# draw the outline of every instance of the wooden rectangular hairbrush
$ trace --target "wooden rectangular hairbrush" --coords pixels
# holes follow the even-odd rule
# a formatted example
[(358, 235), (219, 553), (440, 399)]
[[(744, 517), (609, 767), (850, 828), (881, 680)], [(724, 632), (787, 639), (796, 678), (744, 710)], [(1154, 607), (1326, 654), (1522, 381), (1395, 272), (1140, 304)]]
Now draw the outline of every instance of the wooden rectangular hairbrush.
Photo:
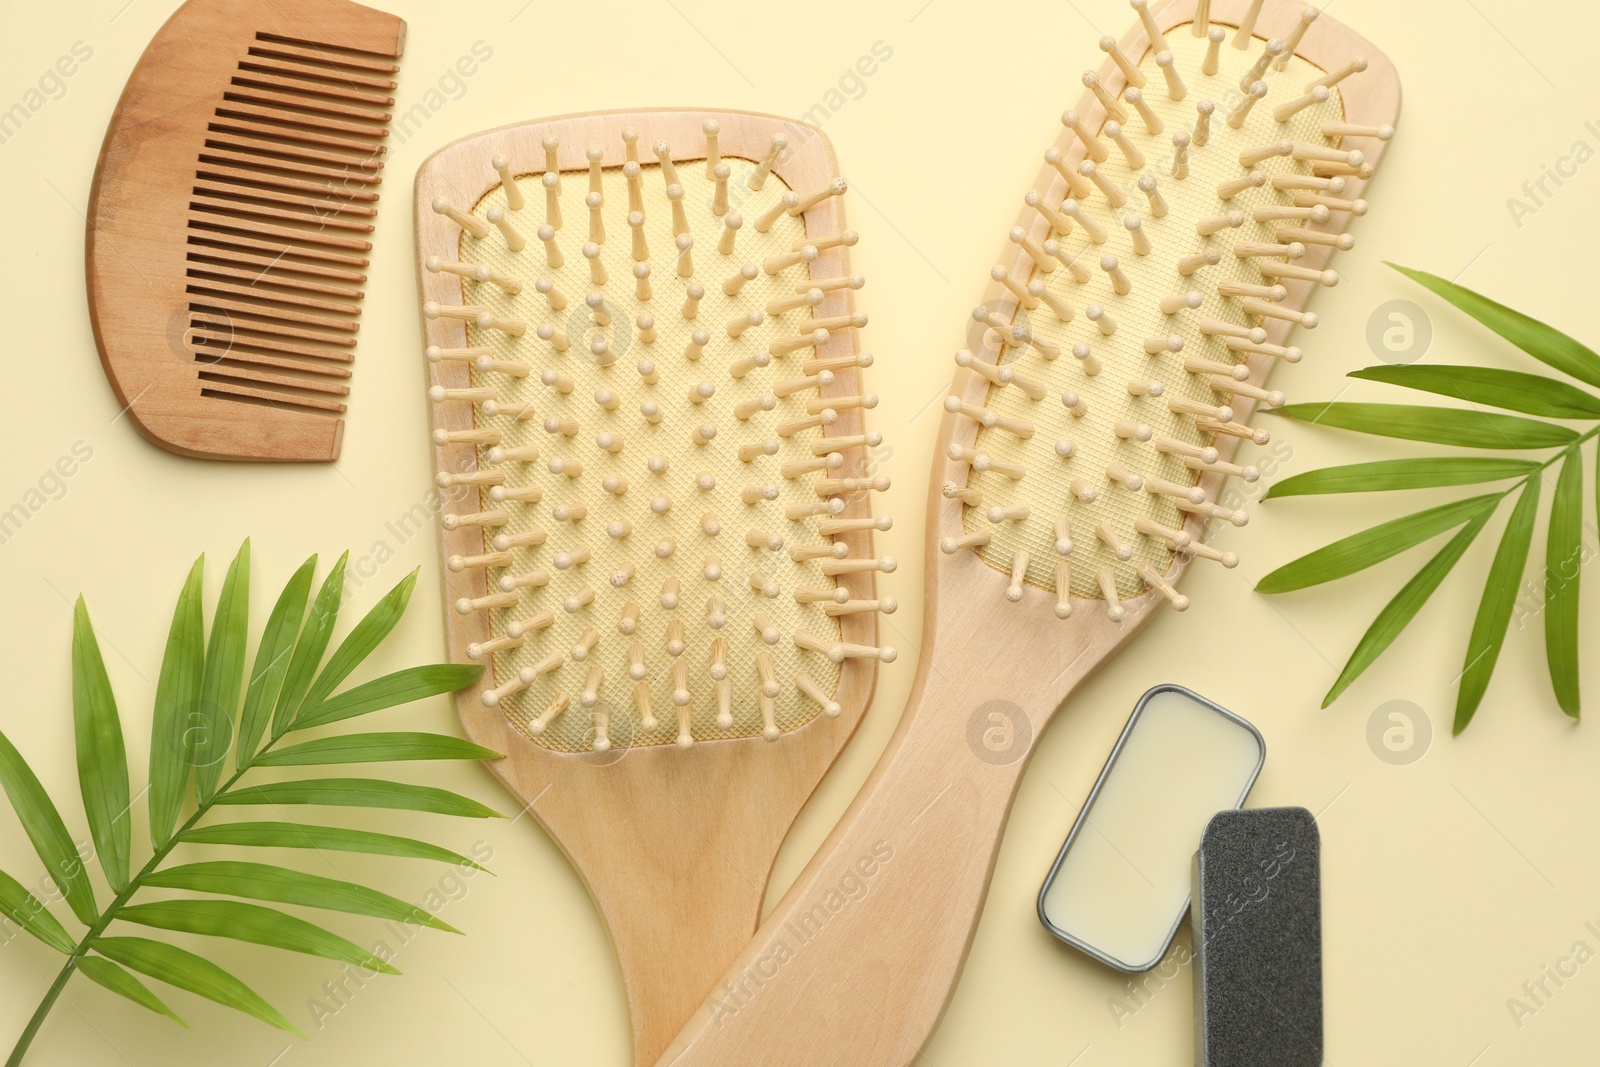
[(876, 614), (896, 607), (874, 593), (874, 575), (896, 564), (874, 555), (870, 495), (889, 486), (872, 464), (882, 437), (864, 427), (877, 396), (862, 390), (856, 289), (841, 199), (847, 188), (821, 132), (769, 116), (705, 110), (578, 115), (504, 128), (456, 142), (427, 160), (416, 179), (416, 231), (433, 430), (433, 474), (441, 492), (447, 625), (451, 658), (485, 664), (481, 683), (456, 697), (467, 735), (508, 755), (492, 768), (563, 849), (586, 882), (613, 936), (631, 1009), (636, 1063), (651, 1064), (755, 929), (770, 867), (789, 825), (860, 720), (889, 649), (876, 644)]
[(339, 456), (345, 403), (387, 132), (406, 24), (396, 17), (343, 0), (189, 0), (159, 29), (132, 72), (110, 122), (91, 189), (87, 233), (87, 276), (90, 313), (101, 361), (121, 404), (144, 437), (179, 454), (216, 459), (331, 461)]
[[(843, 820), (661, 1062), (681, 1067), (847, 1063), (855, 1067), (889, 1067), (917, 1060), (958, 981), (984, 902), (1008, 811), (1029, 755), (1064, 698), (1164, 606), (1191, 607), (1175, 586), (1192, 558), (1234, 566), (1238, 558), (1203, 542), (1213, 524), (1244, 525), (1245, 515), (1217, 502), (1226, 478), (1256, 479), (1260, 472), (1232, 460), (1239, 439), (1267, 440), (1245, 422), (1255, 405), (1284, 402), (1263, 384), (1272, 365), (1301, 358), (1288, 333), (1318, 324), (1304, 307), (1311, 291), (1339, 281), (1328, 261), (1355, 240), (1346, 232), (1399, 115), (1399, 79), (1386, 57), (1346, 28), (1291, 0), (1176, 0), (1157, 9), (1131, 0), (1139, 21), (1122, 39), (1103, 38), (1104, 66), (1083, 76), (1084, 93), (1036, 175), (968, 327), (942, 421), (930, 496), (926, 618), (918, 677), (894, 738)], [(886, 854), (868, 895), (833, 912), (827, 896), (863, 857)], [(794, 932), (822, 906), (826, 929), (800, 946)]]

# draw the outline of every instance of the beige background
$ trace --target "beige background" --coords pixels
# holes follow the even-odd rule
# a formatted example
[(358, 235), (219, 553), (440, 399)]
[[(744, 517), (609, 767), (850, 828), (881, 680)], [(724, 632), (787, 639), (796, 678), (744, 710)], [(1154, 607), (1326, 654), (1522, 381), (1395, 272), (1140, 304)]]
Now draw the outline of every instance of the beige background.
[[(785, 888), (855, 791), (890, 733), (911, 681), (920, 626), (920, 526), (939, 390), (952, 348), (1061, 109), (1077, 99), (1076, 72), (1101, 61), (1094, 40), (1132, 21), (1121, 0), (990, 4), (951, 0), (764, 5), (688, 0), (632, 3), (390, 2), (412, 25), (400, 96), (410, 108), (481, 39), (494, 56), (397, 149), (389, 173), (343, 457), (335, 467), (241, 467), (181, 460), (141, 441), (119, 413), (95, 359), (82, 298), (82, 217), (99, 139), (126, 74), (173, 0), (9, 4), (0, 41), (0, 108), (10, 107), (79, 40), (94, 54), (0, 151), (6, 242), (0, 273), (7, 299), (0, 506), (9, 507), (79, 440), (94, 456), (0, 551), (0, 668), (8, 686), (1, 721), (81, 829), (71, 750), (68, 659), (71, 597), (88, 595), (140, 768), (164, 630), (183, 571), (204, 550), (211, 597), (240, 538), (254, 537), (256, 626), (288, 572), (309, 552), (395, 553), (357, 588), (349, 610), (361, 612), (414, 565), (424, 571), (412, 611), (373, 669), (439, 657), (436, 542), (427, 535), (403, 544), (384, 526), (421, 496), (428, 468), (409, 232), (410, 179), (422, 157), (448, 140), (495, 125), (572, 111), (678, 104), (806, 113), (881, 39), (894, 55), (823, 123), (854, 186), (849, 205), (876, 363), (868, 382), (886, 398), (874, 418), (895, 448), (886, 508), (901, 520), (883, 545), (905, 563), (882, 587), (902, 602), (890, 638), (902, 648), (859, 735), (802, 816), (778, 863), (773, 889)], [(1188, 1064), (1191, 1016), (1188, 969), (1118, 1024), (1108, 1003), (1125, 980), (1048, 938), (1033, 915), (1037, 887), (1136, 697), (1152, 683), (1181, 681), (1246, 716), (1264, 731), (1270, 753), (1252, 804), (1301, 804), (1319, 814), (1323, 834), (1328, 1063), (1465, 1065), (1568, 1063), (1593, 1049), (1600, 963), (1589, 963), (1518, 1027), (1506, 1001), (1600, 927), (1599, 736), (1562, 718), (1549, 691), (1537, 614), (1516, 625), (1479, 719), (1461, 740), (1448, 737), (1454, 680), (1492, 542), (1479, 544), (1397, 647), (1330, 711), (1316, 705), (1367, 621), (1421, 560), (1413, 555), (1333, 587), (1269, 600), (1252, 593), (1251, 581), (1309, 547), (1392, 513), (1392, 500), (1270, 502), (1222, 540), (1246, 560), (1236, 572), (1196, 567), (1188, 617), (1168, 616), (1089, 684), (1042, 742), (1019, 795), (966, 974), (924, 1058), (928, 1064)], [(1382, 46), (1400, 67), (1407, 95), (1400, 130), (1338, 287), (1314, 301), (1325, 325), (1303, 340), (1309, 356), (1275, 381), (1297, 399), (1331, 398), (1369, 357), (1367, 319), (1387, 299), (1411, 299), (1433, 318), (1432, 359), (1536, 367), (1380, 264), (1384, 258), (1450, 275), (1596, 344), (1593, 251), (1600, 239), (1600, 166), (1586, 164), (1519, 227), (1506, 202), (1581, 141), (1600, 149), (1600, 72), (1592, 58), (1599, 15), (1578, 0), (1336, 0), (1333, 13)], [(172, 998), (195, 1027), (190, 1034), (78, 981), (37, 1041), (32, 1064), (628, 1063), (623, 997), (604, 932), (579, 882), (529, 819), (482, 825), (438, 821), (417, 831), (463, 851), (486, 841), (498, 878), (477, 877), (442, 914), (470, 935), (420, 937), (396, 961), (407, 976), (370, 984), (305, 1044), (180, 993)], [(208, 947), (305, 1027), (332, 963), (223, 944)], [(24, 938), (0, 949), (0, 1042), (8, 1047), (53, 972), (52, 953)], [(1412, 701), (1434, 724), (1432, 748), (1408, 767), (1381, 762), (1365, 740), (1369, 716), (1389, 700)], [(1286, 471), (1423, 450), (1275, 423)], [(420, 901), (442, 873), (424, 866), (349, 858), (343, 873)], [(0, 865), (31, 882), (36, 864), (14, 819), (0, 816)], [(507, 803), (487, 772), (468, 765), (429, 777), (492, 803)], [(452, 729), (441, 699), (394, 715), (393, 724)], [(1345, 398), (1396, 400), (1395, 391), (1361, 382)], [(334, 922), (360, 941), (380, 936), (376, 923)], [(365, 826), (416, 829), (417, 820), (372, 818)], [(1590, 708), (1600, 699), (1600, 676), (1584, 678)]]

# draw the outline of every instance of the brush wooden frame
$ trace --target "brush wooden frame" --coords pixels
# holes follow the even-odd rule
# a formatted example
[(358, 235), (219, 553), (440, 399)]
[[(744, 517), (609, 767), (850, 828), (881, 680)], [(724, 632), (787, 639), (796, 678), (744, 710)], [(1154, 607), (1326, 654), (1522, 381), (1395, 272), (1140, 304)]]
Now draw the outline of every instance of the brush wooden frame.
[[(615, 944), (632, 1016), (636, 1064), (651, 1064), (756, 928), (770, 868), (792, 821), (858, 725), (874, 693), (878, 661), (853, 657), (844, 661), (834, 699), (843, 709), (836, 719), (821, 714), (771, 743), (759, 737), (698, 741), (686, 751), (667, 745), (616, 750), (604, 755), (556, 752), (534, 743), (497, 709), (482, 707), (480, 693), (494, 685), (491, 665), (478, 684), (455, 697), (466, 736), (507, 756), (489, 766), (566, 853), (598, 905)], [(674, 147), (674, 164), (705, 159), (702, 124), (710, 118), (720, 123), (719, 154), (761, 162), (775, 133), (786, 133), (791, 143), (771, 172), (802, 195), (822, 188), (840, 175), (831, 145), (821, 131), (768, 114), (664, 109), (580, 114), (505, 127), (453, 142), (422, 163), (414, 188), (417, 263), (433, 256), (456, 259), (462, 234), (454, 222), (430, 210), (436, 196), (469, 210), (500, 182), (489, 160), (501, 154), (515, 176), (544, 173), (543, 137), (557, 135), (562, 172), (587, 170), (586, 147), (600, 144), (608, 169), (624, 163), (623, 128), (638, 128), (642, 147), (664, 138)], [(449, 609), (458, 598), (484, 596), (487, 584), (483, 570), (455, 572), (442, 568), (450, 659), (466, 663), (466, 645), (490, 639), (487, 611), (460, 616)], [(418, 269), (422, 302), (465, 303), (461, 278)], [(840, 197), (830, 197), (804, 213), (807, 233), (836, 233), (846, 228)], [(475, 445), (431, 446), (434, 470), (475, 470)], [(426, 344), (450, 347), (467, 343), (463, 321), (423, 319)], [(876, 646), (876, 613), (866, 612), (840, 617), (843, 641)], [(481, 529), (466, 527), (441, 533), (443, 557), (483, 552)], [(838, 246), (823, 251), (809, 268), (813, 278), (849, 275), (849, 248)], [(466, 405), (433, 405), (434, 429), (471, 429), (473, 417)], [(464, 364), (429, 364), (428, 384), (457, 388), (470, 384)], [(817, 355), (826, 358), (858, 355), (857, 330), (838, 330)], [(827, 294), (817, 316), (853, 314), (853, 292), (846, 287)], [(860, 371), (853, 367), (838, 372), (823, 396), (860, 393)], [(862, 413), (851, 408), (822, 434), (836, 437), (863, 432)], [(873, 598), (874, 576), (868, 572), (838, 577), (854, 598)], [(841, 535), (854, 557), (872, 556), (871, 530)], [(478, 487), (461, 485), (455, 505), (464, 512), (480, 509)], [(842, 517), (867, 517), (870, 493), (850, 497)], [(847, 463), (863, 462), (865, 448), (845, 449)]]
[[(885, 752), (844, 817), (725, 977), (718, 996), (703, 1006), (659, 1062), (680, 1067), (848, 1063), (855, 1067), (902, 1067), (917, 1059), (952, 996), (978, 924), (1010, 806), (1037, 739), (1076, 686), (1167, 604), (1154, 590), (1122, 600), (1127, 618), (1112, 623), (1099, 600), (1074, 599), (1070, 619), (1056, 619), (1054, 593), (1025, 584), (1018, 604), (1006, 601), (1009, 576), (983, 563), (975, 551), (940, 552), (939, 541), (963, 534), (962, 502), (942, 497), (943, 483), (965, 484), (967, 465), (944, 458), (947, 444), (972, 445), (977, 426), (961, 415), (946, 414), (940, 428), (928, 505), (925, 618), (919, 670), (907, 707)], [(1324, 15), (1309, 26), (1295, 53), (1330, 72), (1357, 55), (1366, 55), (1370, 68), (1340, 85), (1347, 122), (1393, 125), (1398, 115), (1401, 89), (1394, 66), (1366, 40)], [(866, 857), (876, 868), (867, 895), (833, 911), (821, 933), (797, 945), (796, 929)], [(1305, 6), (1292, 0), (1265, 0), (1255, 27), (1256, 42), (1287, 35)], [(1193, 21), (1197, 0), (1175, 0), (1152, 14), (1164, 32)], [(990, 385), (974, 371), (957, 369), (952, 392), (980, 406)], [(1237, 28), (1251, 0), (1213, 0), (1211, 22)], [(1141, 23), (1120, 38), (1121, 50), (1138, 61), (1150, 44)], [(1313, 284), (1286, 280), (1283, 308), (1303, 309)], [(1107, 57), (1097, 76), (1114, 96), (1127, 84), (1122, 71)], [(992, 362), (997, 346), (972, 324), (966, 347)], [(1095, 129), (1107, 113), (1087, 90), (1076, 110)], [(1016, 305), (1013, 295), (996, 281), (986, 291), (985, 300), (1005, 313)], [(1042, 241), (1049, 223), (1028, 208), (1016, 223)], [(1026, 271), (1026, 253), (1009, 242), (995, 262)], [(1045, 165), (1031, 187), (1060, 193), (1065, 181)], [(1068, 130), (1055, 142), (1073, 166), (1085, 151)], [(1375, 164), (1387, 146), (1376, 139), (1349, 138)], [(1275, 318), (1264, 323), (1271, 342), (1283, 344), (1292, 324)], [(1250, 362), (1250, 383), (1260, 385), (1274, 360), (1259, 356)], [(1320, 228), (1340, 233), (1349, 214), (1335, 211)], [(1199, 483), (1214, 501), (1223, 479), (1209, 474)], [(1215, 444), (1227, 459), (1238, 441), (1221, 436)], [(1253, 406), (1240, 397), (1235, 418), (1245, 422)], [(1366, 184), (1352, 177), (1345, 195), (1358, 198)], [(1165, 577), (1176, 582), (1185, 566), (1178, 556)], [(1189, 532), (1199, 539), (1202, 523), (1191, 517)], [(1005, 744), (987, 745), (991, 726)]]

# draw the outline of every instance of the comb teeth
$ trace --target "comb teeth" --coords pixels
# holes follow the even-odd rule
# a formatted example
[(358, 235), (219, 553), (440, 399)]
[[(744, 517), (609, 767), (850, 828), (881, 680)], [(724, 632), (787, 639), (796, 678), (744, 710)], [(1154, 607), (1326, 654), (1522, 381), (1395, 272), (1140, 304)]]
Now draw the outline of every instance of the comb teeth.
[(196, 169), (188, 207), (187, 297), (190, 316), (187, 344), (198, 364), (202, 395), (342, 413), (368, 258), (381, 170), (397, 66), (384, 58), (327, 43), (257, 32), (216, 106)]
[(277, 0), (261, 12), (232, 0), (187, 0), (162, 26), (134, 66), (107, 130), (90, 195), (86, 255), (89, 304), (103, 365), (129, 419), (151, 441), (185, 455), (246, 460), (332, 461), (340, 452), (346, 395), (375, 221), (383, 155), (406, 24), (393, 16), (343, 0)]
[(1366, 67), (1360, 59), (1329, 75), (1293, 54), (1317, 11), (1308, 7), (1284, 39), (1250, 40), (1253, 6), (1241, 34), (1249, 48), (1226, 49), (1202, 6), (1190, 31), (1160, 33), (1143, 0), (1134, 0), (1150, 51), (1102, 40), (1107, 66), (1084, 76), (1085, 102), (1062, 116), (1064, 130), (1008, 239), (1014, 254), (993, 269), (989, 299), (975, 311), (954, 388), (944, 404), (953, 419), (948, 457), (956, 466), (943, 494), (962, 503), (964, 534), (942, 539), (945, 553), (973, 549), (988, 566), (1007, 575), (1005, 598), (1018, 602), (1028, 585), (1051, 592), (1060, 619), (1071, 615), (1071, 597), (1101, 599), (1113, 620), (1126, 617), (1128, 599), (1150, 590), (1183, 611), (1189, 601), (1173, 587), (1179, 559), (1199, 557), (1234, 566), (1238, 558), (1199, 543), (1210, 522), (1245, 523), (1245, 513), (1213, 502), (1223, 477), (1259, 478), (1258, 470), (1226, 461), (1237, 438), (1267, 439), (1236, 420), (1259, 404), (1281, 406), (1284, 394), (1260, 385), (1269, 364), (1300, 359), (1300, 348), (1282, 343), (1290, 327), (1315, 328), (1318, 316), (1298, 309), (1309, 289), (1338, 283), (1330, 256), (1354, 244), (1343, 225), (1368, 207), (1354, 192), (1372, 170), (1367, 154), (1347, 143), (1354, 137), (1380, 151), (1394, 127), (1347, 123), (1338, 84)]
[(460, 287), (460, 303), (427, 302), (423, 317), (461, 339), (456, 347), (431, 346), (425, 355), (437, 366), (466, 365), (469, 375), (432, 388), (438, 446), (471, 446), (471, 470), (439, 472), (438, 482), (486, 485), (488, 504), (442, 516), (446, 529), (484, 528), (485, 552), (449, 558), (453, 571), (483, 570), (487, 592), (455, 603), (462, 615), (487, 614), (490, 638), (468, 646), (468, 657), (492, 663), (494, 680), (483, 696), (542, 746), (568, 752), (752, 737), (773, 741), (818, 715), (839, 715), (833, 692), (854, 661), (891, 662), (896, 651), (858, 639), (875, 633), (869, 618), (898, 606), (873, 594), (872, 574), (896, 570), (895, 560), (870, 554), (870, 533), (890, 525), (869, 515), (866, 497), (889, 486), (868, 464), (867, 450), (882, 442), (860, 424), (879, 397), (861, 389), (855, 333), (868, 322), (849, 302), (862, 280), (843, 269), (857, 235), (840, 227), (844, 180), (792, 190), (773, 166), (781, 134), (764, 161), (738, 155), (720, 123), (710, 120), (686, 154), (669, 144), (622, 131), (621, 146), (540, 141), (542, 168), (499, 156), (486, 162), (486, 193), (474, 204), (438, 199), (427, 206), (457, 234), (454, 257), (430, 256), (423, 271)]

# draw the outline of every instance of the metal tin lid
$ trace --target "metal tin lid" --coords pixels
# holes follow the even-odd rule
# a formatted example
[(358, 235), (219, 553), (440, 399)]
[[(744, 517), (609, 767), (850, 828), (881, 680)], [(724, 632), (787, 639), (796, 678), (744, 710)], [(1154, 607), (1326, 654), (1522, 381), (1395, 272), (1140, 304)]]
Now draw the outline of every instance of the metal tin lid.
[(1265, 741), (1251, 723), (1179, 685), (1160, 685), (1142, 695), (1043, 884), (1038, 901), (1039, 919), (1054, 936), (1119, 970), (1135, 974), (1150, 969), (1162, 960), (1190, 904), (1190, 863), (1206, 825), (1217, 811), (1240, 807), (1257, 777), (1265, 758)]

